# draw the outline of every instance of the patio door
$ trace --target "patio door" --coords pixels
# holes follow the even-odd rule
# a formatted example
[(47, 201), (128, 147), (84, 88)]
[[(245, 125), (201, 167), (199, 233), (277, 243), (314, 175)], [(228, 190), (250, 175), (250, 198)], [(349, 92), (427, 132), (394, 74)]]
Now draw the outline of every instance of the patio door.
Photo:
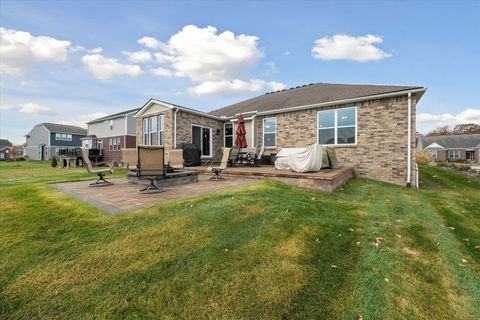
[(466, 151), (466, 160), (469, 161), (474, 161), (474, 151)]
[(205, 127), (197, 125), (192, 125), (192, 143), (200, 149), (202, 157), (210, 157), (212, 154), (212, 129), (208, 127)]

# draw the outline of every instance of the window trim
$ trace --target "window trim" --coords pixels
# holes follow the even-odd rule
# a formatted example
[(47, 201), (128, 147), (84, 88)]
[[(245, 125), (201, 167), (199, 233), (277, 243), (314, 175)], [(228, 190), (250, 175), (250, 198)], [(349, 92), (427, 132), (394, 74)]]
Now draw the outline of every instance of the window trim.
[[(275, 116), (273, 117), (264, 117), (262, 121), (262, 142), (265, 149), (276, 149), (277, 147), (276, 139), (277, 135), (277, 129), (276, 131), (277, 125), (276, 118)], [(274, 132), (267, 132), (267, 134), (274, 134), (275, 138), (274, 139), (274, 146), (266, 146), (265, 141), (265, 136), (266, 132), (265, 131), (265, 124), (266, 120), (272, 120), (270, 119), (274, 119), (275, 123), (275, 128)]]
[[(227, 124), (232, 126), (232, 136), (231, 134), (232, 140), (232, 147), (234, 146), (235, 142), (235, 124), (232, 122), (224, 122), (223, 127), (223, 146), (225, 149), (226, 145), (226, 139), (227, 135), (225, 135), (225, 131), (226, 127)], [(227, 136), (230, 137), (230, 135)]]
[(165, 124), (165, 118), (164, 114), (160, 114), (156, 116), (157, 118), (157, 139), (158, 145), (163, 146), (164, 146), (165, 142), (164, 140), (165, 130), (164, 126)]
[(143, 145), (149, 145), (149, 128), (148, 117), (144, 117), (146, 118), (142, 118), (142, 123), (143, 121), (142, 128), (142, 139)]
[[(356, 146), (358, 142), (358, 114), (358, 110), (357, 106), (348, 106), (350, 107), (345, 107), (329, 109), (319, 110), (317, 111), (316, 126), (317, 144), (319, 144), (319, 131), (322, 129), (334, 129), (334, 144), (323, 144), (325, 145), (338, 147), (349, 146)], [(338, 110), (345, 109), (352, 109), (352, 107), (355, 111), (355, 125), (342, 126), (338, 126), (338, 117), (337, 119), (338, 114)], [(355, 127), (355, 143), (350, 143), (338, 144), (338, 133), (337, 135), (338, 128), (348, 128), (351, 127)], [(329, 127), (319, 128), (319, 120), (320, 112), (325, 111), (334, 110), (334, 127)]]
[[(158, 116), (150, 116), (152, 117), (148, 117), (148, 125), (149, 133), (148, 131), (149, 136), (149, 140), (150, 144), (148, 145), (158, 145), (158, 134), (157, 136), (158, 128)], [(153, 121), (156, 121), (156, 129), (154, 132), (152, 129), (152, 125)], [(156, 141), (152, 142), (152, 134), (155, 134), (156, 136)]]
[[(460, 159), (461, 154), (460, 150), (456, 149), (452, 149), (448, 150), (448, 158), (451, 159)], [(451, 156), (451, 153), (454, 153), (454, 156)], [(459, 154), (458, 155), (458, 156), (455, 155)]]
[[(213, 156), (213, 131), (212, 127), (210, 127), (198, 124), (191, 124), (191, 131), (190, 129), (191, 137), (191, 142), (193, 145), (193, 127), (200, 127), (201, 129), (205, 128), (209, 129), (210, 133), (210, 147), (209, 154), (208, 156), (204, 156), (203, 153), (203, 148), (202, 151), (201, 158), (204, 159), (212, 158)], [(203, 141), (204, 140), (201, 140), (201, 145)]]

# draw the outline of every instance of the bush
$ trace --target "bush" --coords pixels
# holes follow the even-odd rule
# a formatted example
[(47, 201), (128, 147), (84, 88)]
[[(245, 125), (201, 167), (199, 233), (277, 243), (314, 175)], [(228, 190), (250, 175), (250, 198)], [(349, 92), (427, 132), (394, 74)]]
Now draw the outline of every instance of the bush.
[(421, 151), (416, 153), (416, 163), (420, 165), (425, 165), (431, 162), (432, 161), (430, 152), (426, 151)]
[(56, 157), (52, 157), (51, 161), (51, 165), (53, 168), (57, 167), (58, 164), (57, 163)]

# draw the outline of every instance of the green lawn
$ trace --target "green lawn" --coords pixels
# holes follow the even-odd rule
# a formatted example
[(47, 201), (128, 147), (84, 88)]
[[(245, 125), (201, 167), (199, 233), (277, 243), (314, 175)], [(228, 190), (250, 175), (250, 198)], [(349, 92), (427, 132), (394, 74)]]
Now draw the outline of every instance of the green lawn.
[[(365, 319), (480, 319), (480, 180), (434, 167), (421, 167), (421, 190), (413, 190), (367, 179), (356, 179), (334, 194), (306, 190), (270, 181), (262, 181), (243, 188), (146, 208), (112, 216), (47, 186), (49, 182), (89, 178), (82, 170), (50, 169), (46, 163), (22, 162), (16, 165), (0, 163), (0, 319), (54, 318), (63, 319), (79, 318), (228, 319), (356, 319), (360, 314)], [(385, 239), (376, 246), (373, 241), (379, 236)]]

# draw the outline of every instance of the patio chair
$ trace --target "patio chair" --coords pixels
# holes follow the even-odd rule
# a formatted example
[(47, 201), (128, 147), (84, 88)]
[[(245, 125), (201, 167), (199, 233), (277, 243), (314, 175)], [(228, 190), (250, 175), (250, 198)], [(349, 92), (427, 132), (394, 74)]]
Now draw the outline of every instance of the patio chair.
[(216, 166), (213, 166), (214, 161), (211, 161), (207, 162), (208, 168), (208, 170), (212, 172), (214, 175), (209, 179), (212, 180), (224, 180), (224, 177), (220, 176), (221, 171), (226, 169), (230, 158), (230, 155), (232, 148), (224, 148), (223, 153), (222, 159), (220, 165)]
[(144, 188), (138, 190), (138, 193), (147, 194), (163, 192), (166, 190), (163, 188), (156, 187), (155, 180), (165, 176), (164, 153), (164, 148), (156, 146), (137, 146), (137, 157), (138, 161), (137, 168), (137, 177), (140, 179), (147, 179), (151, 181), (148, 186)]
[(236, 147), (232, 147), (231, 150), (229, 160), (228, 159), (229, 166), (234, 167), (236, 166), (236, 163), (238, 160), (240, 149), (241, 148)]
[(123, 167), (124, 167), (128, 170), (133, 170), (136, 168), (137, 162), (137, 152), (136, 148), (125, 148), (121, 150), (122, 154), (122, 161)]
[(168, 162), (169, 167), (174, 169), (175, 170), (180, 170), (184, 169), (184, 163), (183, 154), (183, 150), (179, 149), (174, 149), (169, 151), (169, 164)]
[(263, 154), (264, 154), (265, 148), (263, 145), (259, 145), (256, 150), (254, 155), (253, 156), (248, 158), (248, 164), (251, 166), (258, 166), (261, 161)]
[(95, 187), (102, 186), (113, 185), (113, 183), (109, 181), (108, 181), (103, 177), (108, 173), (113, 173), (113, 169), (111, 165), (107, 168), (102, 169), (94, 170), (91, 162), (89, 158), (89, 149), (87, 148), (81, 148), (83, 161), (86, 165), (86, 168), (89, 173), (97, 175), (98, 178), (96, 182), (92, 183), (89, 184), (90, 187)]

